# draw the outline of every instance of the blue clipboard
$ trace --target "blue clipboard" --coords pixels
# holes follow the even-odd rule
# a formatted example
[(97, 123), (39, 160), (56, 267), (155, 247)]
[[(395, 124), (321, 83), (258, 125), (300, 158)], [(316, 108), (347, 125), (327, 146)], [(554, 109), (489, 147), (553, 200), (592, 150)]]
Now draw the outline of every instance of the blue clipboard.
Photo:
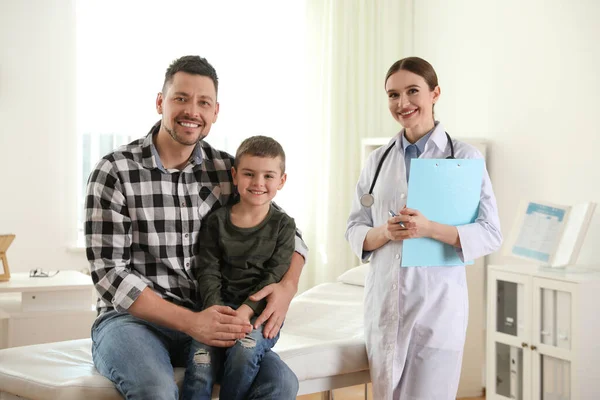
[[(411, 162), (407, 201), (407, 207), (418, 210), (431, 221), (455, 226), (473, 223), (477, 217), (479, 208), (484, 167), (484, 159), (412, 159)], [(459, 257), (454, 247), (429, 238), (404, 239), (401, 267), (428, 266), (452, 266), (472, 264), (472, 261), (465, 263)]]

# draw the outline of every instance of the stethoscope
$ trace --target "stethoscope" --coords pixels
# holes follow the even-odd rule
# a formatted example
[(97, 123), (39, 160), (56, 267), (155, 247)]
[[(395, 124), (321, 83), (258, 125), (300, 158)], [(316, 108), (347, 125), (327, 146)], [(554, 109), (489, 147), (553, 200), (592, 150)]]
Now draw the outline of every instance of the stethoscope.
[[(361, 205), (365, 207), (371, 207), (374, 203), (374, 197), (372, 193), (378, 177), (381, 168), (384, 161), (391, 149), (395, 146), (396, 140), (385, 150), (385, 151), (377, 167), (374, 178), (371, 185), (368, 193), (361, 196), (360, 201)], [(451, 155), (445, 158), (448, 159), (455, 159), (454, 154), (454, 149), (451, 137), (446, 131), (445, 133), (447, 138), (450, 145)]]

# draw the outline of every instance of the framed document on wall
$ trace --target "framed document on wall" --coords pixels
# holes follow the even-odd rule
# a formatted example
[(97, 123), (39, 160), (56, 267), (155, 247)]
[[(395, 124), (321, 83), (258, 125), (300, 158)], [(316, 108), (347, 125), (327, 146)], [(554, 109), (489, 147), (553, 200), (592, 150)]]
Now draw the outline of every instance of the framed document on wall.
[(0, 236), (0, 281), (8, 281), (10, 278), (10, 273), (7, 259), (6, 252), (10, 246), (15, 237), (15, 234), (5, 234)]

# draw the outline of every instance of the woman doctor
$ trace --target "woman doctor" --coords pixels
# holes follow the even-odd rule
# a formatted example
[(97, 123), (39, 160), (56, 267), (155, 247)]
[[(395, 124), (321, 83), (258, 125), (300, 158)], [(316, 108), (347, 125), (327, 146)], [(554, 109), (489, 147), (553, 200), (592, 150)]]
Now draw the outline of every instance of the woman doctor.
[[(464, 263), (494, 252), (500, 247), (502, 241), (495, 197), (487, 170), (484, 171), (478, 217), (474, 223), (460, 226), (450, 226), (431, 221), (418, 210), (405, 208), (410, 158), (446, 158), (452, 155), (456, 158), (482, 158), (481, 153), (471, 145), (450, 139), (441, 123), (433, 120), (433, 107), (441, 95), (435, 70), (426, 60), (411, 56), (395, 62), (386, 74), (385, 85), (391, 115), (404, 127), (389, 143), (371, 154), (361, 174), (347, 227), (346, 237), (355, 253), (365, 262), (371, 258), (366, 281), (365, 310), (365, 332), (374, 396), (376, 400), (399, 399), (455, 399), (460, 373), (468, 316), (468, 297), (464, 265), (452, 267), (401, 267), (402, 244), (405, 239), (427, 237), (452, 245)], [(399, 215), (389, 218), (390, 210)], [(387, 148), (389, 153), (381, 160)], [(379, 165), (379, 175), (375, 177)]]

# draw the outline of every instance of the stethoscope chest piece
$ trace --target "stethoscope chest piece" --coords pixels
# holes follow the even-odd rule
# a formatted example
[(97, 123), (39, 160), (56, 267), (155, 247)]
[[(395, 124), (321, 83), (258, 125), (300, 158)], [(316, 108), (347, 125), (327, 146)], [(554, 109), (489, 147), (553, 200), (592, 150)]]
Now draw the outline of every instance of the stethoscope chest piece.
[(371, 207), (374, 203), (374, 197), (372, 194), (368, 193), (367, 194), (363, 194), (360, 199), (360, 202), (363, 207)]

